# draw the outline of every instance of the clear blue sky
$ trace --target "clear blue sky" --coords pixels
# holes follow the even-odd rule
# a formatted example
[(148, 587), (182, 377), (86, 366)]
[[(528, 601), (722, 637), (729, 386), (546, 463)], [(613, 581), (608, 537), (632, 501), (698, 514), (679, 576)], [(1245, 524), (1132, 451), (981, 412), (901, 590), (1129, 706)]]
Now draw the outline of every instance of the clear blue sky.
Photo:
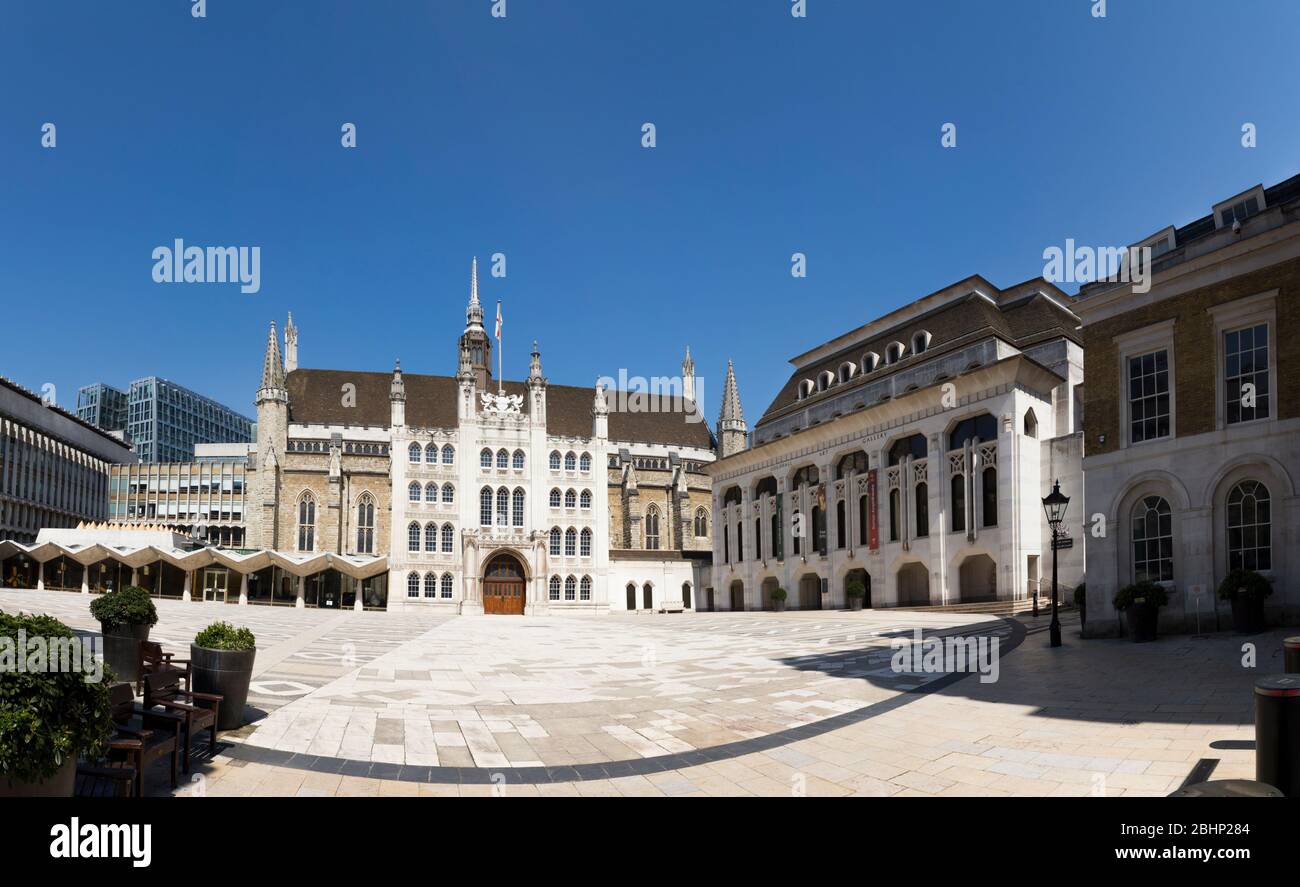
[[(1300, 171), (1300, 4), (1278, 0), (1109, 0), (1106, 19), (1091, 16), (1092, 0), (961, 2), (809, 0), (807, 19), (792, 19), (787, 0), (509, 0), (506, 20), (490, 17), (491, 0), (208, 0), (206, 20), (192, 18), (189, 0), (0, 0), (0, 372), (33, 389), (53, 381), (63, 406), (74, 407), (77, 386), (161, 374), (251, 414), (267, 326), (294, 311), (303, 366), (387, 370), (398, 356), (409, 372), (454, 373), (471, 256), (508, 255), (508, 279), (480, 278), (488, 311), (505, 299), (507, 377), (522, 377), (535, 336), (552, 383), (591, 385), (599, 374), (672, 374), (691, 345), (713, 421), (728, 357), (735, 359), (747, 419), (756, 420), (787, 375), (789, 356), (974, 272), (1005, 286), (1042, 273), (1042, 249), (1065, 240), (1120, 245), (1207, 213), (1217, 199)], [(249, 296), (234, 286), (154, 284), (152, 249), (180, 237), (191, 244), (261, 246), (262, 292)], [(790, 277), (792, 252), (808, 254), (808, 279)], [(1242, 123), (1257, 124), (1259, 147), (1240, 147)], [(943, 123), (958, 125), (958, 148), (940, 148)], [(657, 124), (658, 148), (641, 148), (641, 125)], [(344, 122), (358, 125), (356, 150), (339, 145)], [(42, 123), (57, 124), (57, 148), (40, 147)]]

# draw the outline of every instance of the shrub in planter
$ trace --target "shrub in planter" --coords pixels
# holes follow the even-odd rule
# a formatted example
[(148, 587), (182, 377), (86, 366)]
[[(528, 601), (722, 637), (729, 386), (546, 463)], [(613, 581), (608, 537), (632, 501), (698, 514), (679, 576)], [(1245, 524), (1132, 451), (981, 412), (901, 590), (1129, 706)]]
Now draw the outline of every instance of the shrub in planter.
[(243, 724), (244, 712), (256, 651), (254, 634), (246, 627), (237, 628), (225, 622), (215, 622), (197, 634), (191, 646), (191, 663), (193, 691), (223, 696), (217, 725), (219, 730), (236, 729)]
[(139, 658), (139, 642), (148, 640), (150, 628), (158, 621), (154, 603), (147, 590), (133, 585), (118, 590), (105, 592), (90, 603), (90, 614), (100, 621), (104, 647), (104, 661), (122, 681), (134, 681), (138, 678)]
[(1272, 586), (1268, 579), (1253, 570), (1238, 569), (1229, 573), (1218, 587), (1217, 593), (1219, 598), (1231, 602), (1233, 627), (1236, 632), (1252, 634), (1265, 630), (1264, 601), (1272, 592)]
[(1168, 595), (1164, 587), (1148, 580), (1126, 586), (1115, 595), (1113, 602), (1116, 610), (1125, 612), (1129, 630), (1135, 642), (1154, 641), (1157, 636), (1158, 613), (1160, 608), (1168, 603)]
[[(48, 660), (44, 670), (29, 672), (30, 658), (19, 648), (20, 630), (25, 647), (35, 638), (51, 639), (65, 647), (82, 643), (66, 625), (49, 616), (0, 613), (0, 797), (72, 796), (78, 754), (94, 757), (104, 753), (110, 726), (109, 685), (113, 676), (106, 670), (102, 680), (87, 682), (87, 671), (50, 670)], [(23, 669), (16, 668), (18, 656), (25, 656)]]
[(773, 604), (773, 609), (778, 612), (784, 611), (788, 594), (785, 589), (778, 587), (771, 592), (771, 600)]
[(854, 580), (847, 585), (846, 593), (851, 610), (861, 610), (866, 593), (865, 584), (859, 580)]

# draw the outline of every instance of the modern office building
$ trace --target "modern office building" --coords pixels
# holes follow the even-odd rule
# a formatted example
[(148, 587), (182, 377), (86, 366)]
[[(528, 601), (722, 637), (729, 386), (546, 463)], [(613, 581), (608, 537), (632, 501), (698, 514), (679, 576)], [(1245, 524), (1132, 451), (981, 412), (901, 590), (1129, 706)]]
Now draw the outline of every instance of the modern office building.
[(1180, 227), (1169, 226), (1135, 245), (1153, 247), (1149, 292), (1140, 292), (1129, 282), (1101, 281), (1083, 287), (1073, 309), (1082, 317), (1089, 381), (1085, 399), (1085, 477), (1091, 524), (1105, 530), (1091, 535), (1087, 555), (1087, 635), (1111, 635), (1123, 630), (1111, 599), (1119, 588), (1146, 579), (1166, 586), (1170, 602), (1160, 613), (1163, 627), (1176, 630), (1227, 624), (1228, 608), (1215, 597), (1217, 586), (1232, 569), (1253, 569), (1272, 579), (1274, 591), (1265, 604), (1271, 622), (1300, 620), (1300, 337), (1300, 175), (1268, 188), (1257, 186), (1213, 205), (1210, 213)]
[(137, 463), (111, 466), (107, 517), (110, 522), (126, 526), (163, 527), (206, 544), (228, 548), (241, 548), (245, 545), (246, 472), (247, 444), (242, 458), (231, 460), (198, 461), (182, 463)]
[(126, 393), (101, 383), (83, 387), (78, 394), (78, 414), (87, 421), (107, 431), (125, 431), (133, 445), (139, 461), (148, 463), (185, 462), (194, 459), (196, 444), (214, 443), (251, 442), (253, 433), (251, 420), (226, 406), (171, 381), (156, 376), (133, 381)]
[(921, 606), (1025, 599), (1051, 571), (1051, 536), (1041, 501), (1056, 480), (1071, 499), (1069, 547), (1060, 550), (1060, 582), (1070, 590), (1082, 575), (1084, 538), (1077, 517), (1083, 513), (1078, 398), (1083, 379), (1083, 353), (1069, 296), (1040, 277), (1003, 290), (974, 275), (792, 358), (794, 369), (748, 439), (735, 378), (728, 377), (720, 419), (721, 459), (711, 465), (714, 522), (712, 577), (705, 603), (721, 610), (772, 609), (775, 589), (786, 590), (789, 609), (844, 608), (848, 584), (860, 581), (866, 588), (866, 607)]
[(7, 379), (0, 377), (0, 540), (33, 541), (41, 528), (71, 528), (86, 520), (104, 520), (106, 512), (111, 465), (133, 460), (131, 449), (105, 431), (92, 426)]
[(127, 393), (101, 382), (78, 389), (77, 416), (87, 423), (103, 430), (125, 432), (127, 423), (129, 397)]

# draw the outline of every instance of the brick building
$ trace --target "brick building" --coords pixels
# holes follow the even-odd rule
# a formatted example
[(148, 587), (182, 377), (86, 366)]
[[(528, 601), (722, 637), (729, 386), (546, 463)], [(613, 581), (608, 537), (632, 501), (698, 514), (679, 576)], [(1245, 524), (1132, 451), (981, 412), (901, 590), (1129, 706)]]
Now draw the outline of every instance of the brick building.
[(1115, 634), (1122, 629), (1111, 600), (1117, 589), (1143, 578), (1167, 586), (1171, 600), (1160, 616), (1167, 629), (1192, 628), (1199, 612), (1203, 625), (1225, 620), (1227, 610), (1214, 598), (1217, 585), (1233, 567), (1256, 569), (1273, 579), (1275, 592), (1266, 605), (1272, 621), (1300, 617), (1299, 555), (1300, 503), (1295, 490), (1300, 466), (1300, 184), (1299, 175), (1270, 188), (1258, 186), (1215, 205), (1211, 213), (1181, 227), (1168, 227), (1136, 245), (1152, 247), (1150, 291), (1138, 292), (1131, 283), (1101, 281), (1082, 287), (1075, 309), (1082, 319), (1089, 382), (1084, 401), (1086, 495), (1092, 532), (1087, 555), (1088, 635)]

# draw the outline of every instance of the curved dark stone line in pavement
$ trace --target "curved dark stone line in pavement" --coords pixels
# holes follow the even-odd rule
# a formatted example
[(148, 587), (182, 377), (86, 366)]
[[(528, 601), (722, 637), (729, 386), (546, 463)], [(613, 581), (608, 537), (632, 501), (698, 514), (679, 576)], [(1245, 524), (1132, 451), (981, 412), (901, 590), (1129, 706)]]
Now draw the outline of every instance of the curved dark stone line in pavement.
[[(659, 756), (597, 763), (548, 767), (454, 767), (409, 765), (310, 755), (235, 743), (222, 743), (220, 753), (237, 760), (323, 773), (422, 783), (453, 784), (545, 784), (606, 779), (670, 771), (774, 749), (799, 740), (812, 738), (865, 721), (906, 705), (916, 697), (940, 691), (970, 676), (976, 672), (954, 672), (889, 699), (808, 724), (708, 748)], [(999, 657), (999, 662), (1020, 645), (1027, 635), (1026, 625), (1015, 618), (998, 617), (1012, 628)]]

